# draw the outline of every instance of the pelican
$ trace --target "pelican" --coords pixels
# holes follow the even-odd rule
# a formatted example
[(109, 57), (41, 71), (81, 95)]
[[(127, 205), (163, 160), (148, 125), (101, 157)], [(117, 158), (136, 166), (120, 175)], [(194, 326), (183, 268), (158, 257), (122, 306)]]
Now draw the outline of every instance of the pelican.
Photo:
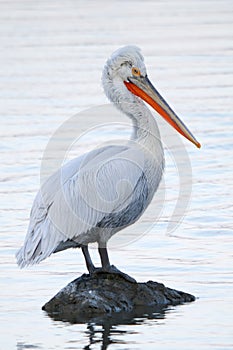
[[(33, 202), (28, 230), (23, 246), (19, 250), (16, 255), (18, 265), (22, 267), (38, 263), (54, 253), (70, 248), (81, 248), (85, 259), (86, 267), (91, 275), (98, 270), (108, 272), (118, 271), (116, 267), (110, 264), (107, 249), (107, 242), (114, 234), (137, 221), (141, 216), (150, 203), (158, 187), (162, 177), (164, 168), (164, 153), (158, 127), (155, 118), (147, 105), (149, 105), (181, 134), (199, 148), (200, 144), (155, 88), (149, 80), (141, 51), (138, 47), (129, 45), (121, 48), (113, 53), (104, 66), (102, 77), (102, 82), (105, 94), (114, 106), (132, 120), (132, 136), (125, 144), (109, 145), (93, 150), (68, 162), (50, 177), (41, 187)], [(98, 250), (102, 266), (98, 269), (93, 264), (88, 248), (88, 243), (98, 243)]]

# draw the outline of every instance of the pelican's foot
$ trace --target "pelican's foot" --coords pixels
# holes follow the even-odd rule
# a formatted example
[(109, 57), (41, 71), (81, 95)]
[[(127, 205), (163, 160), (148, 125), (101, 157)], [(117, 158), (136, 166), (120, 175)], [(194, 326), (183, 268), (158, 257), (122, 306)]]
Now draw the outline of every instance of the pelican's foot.
[(90, 275), (94, 275), (102, 273), (107, 273), (114, 274), (118, 275), (122, 277), (126, 280), (132, 283), (137, 283), (136, 280), (127, 274), (123, 272), (118, 269), (113, 265), (109, 265), (109, 266), (102, 268), (104, 267), (98, 268), (96, 268), (90, 272)]

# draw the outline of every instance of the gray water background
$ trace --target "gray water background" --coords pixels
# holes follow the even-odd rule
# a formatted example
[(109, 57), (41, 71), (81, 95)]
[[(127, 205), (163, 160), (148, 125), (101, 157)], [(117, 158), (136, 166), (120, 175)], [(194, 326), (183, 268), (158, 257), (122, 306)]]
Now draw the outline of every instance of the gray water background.
[[(1, 177), (0, 304), (0, 349), (153, 349), (233, 349), (233, 273), (232, 251), (233, 247), (232, 202), (233, 188), (232, 179), (233, 57), (233, 1), (227, 1), (73, 1), (20, 1), (0, 1), (0, 41), (1, 45), (0, 68), (1, 129), (0, 133)], [(66, 284), (84, 272), (85, 268), (81, 252), (69, 250), (53, 256), (37, 266), (24, 270), (19, 270), (15, 261), (14, 254), (23, 241), (27, 227), (31, 204), (40, 184), (40, 165), (44, 150), (53, 133), (70, 117), (84, 110), (107, 102), (100, 84), (102, 68), (106, 59), (116, 48), (128, 44), (136, 44), (142, 48), (150, 79), (182, 118), (202, 144), (200, 151), (184, 140), (192, 168), (192, 197), (182, 222), (174, 232), (166, 233), (170, 213), (164, 213), (157, 224), (145, 235), (135, 242), (110, 251), (111, 261), (122, 270), (134, 276), (138, 281), (157, 280), (171, 287), (187, 291), (199, 297), (195, 303), (170, 308), (150, 317), (145, 316), (108, 329), (96, 324), (72, 324), (52, 320), (41, 310), (41, 306)], [(165, 179), (167, 185), (166, 204), (169, 209), (177, 196), (176, 185), (176, 170), (166, 153), (167, 163)], [(144, 222), (153, 224), (153, 214), (145, 216)], [(98, 258), (94, 249), (92, 253), (98, 263)]]

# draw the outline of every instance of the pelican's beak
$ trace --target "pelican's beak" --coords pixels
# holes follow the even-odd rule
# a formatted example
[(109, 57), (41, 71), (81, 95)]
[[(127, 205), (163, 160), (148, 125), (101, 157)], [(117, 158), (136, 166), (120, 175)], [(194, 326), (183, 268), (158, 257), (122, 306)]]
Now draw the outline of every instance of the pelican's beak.
[(171, 125), (181, 134), (194, 144), (200, 149), (201, 145), (195, 138), (185, 125), (179, 118), (159, 93), (154, 87), (146, 75), (145, 77), (142, 76), (135, 77), (137, 76), (128, 78), (128, 82), (124, 82), (128, 90), (135, 95), (139, 97), (149, 104), (152, 107)]

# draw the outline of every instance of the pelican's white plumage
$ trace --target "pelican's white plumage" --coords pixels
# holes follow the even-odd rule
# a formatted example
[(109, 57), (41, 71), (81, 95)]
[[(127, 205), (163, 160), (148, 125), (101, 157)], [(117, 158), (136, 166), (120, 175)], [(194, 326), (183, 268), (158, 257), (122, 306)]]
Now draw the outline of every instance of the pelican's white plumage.
[(164, 156), (158, 128), (153, 116), (143, 100), (150, 104), (181, 133), (198, 146), (199, 145), (192, 135), (154, 88), (148, 80), (142, 54), (136, 46), (126, 46), (116, 51), (107, 61), (103, 71), (102, 81), (106, 95), (115, 106), (132, 119), (133, 129), (132, 138), (122, 146), (114, 145), (96, 149), (69, 162), (47, 180), (38, 193), (33, 203), (28, 230), (24, 244), (17, 254), (17, 261), (21, 267), (39, 262), (55, 252), (72, 247), (82, 247), (88, 269), (91, 273), (94, 268), (87, 249), (88, 244), (92, 242), (98, 242), (103, 269), (109, 270), (110, 266), (107, 254), (106, 245), (111, 236), (120, 230), (136, 221), (146, 209), (159, 185), (162, 176), (164, 165)]

